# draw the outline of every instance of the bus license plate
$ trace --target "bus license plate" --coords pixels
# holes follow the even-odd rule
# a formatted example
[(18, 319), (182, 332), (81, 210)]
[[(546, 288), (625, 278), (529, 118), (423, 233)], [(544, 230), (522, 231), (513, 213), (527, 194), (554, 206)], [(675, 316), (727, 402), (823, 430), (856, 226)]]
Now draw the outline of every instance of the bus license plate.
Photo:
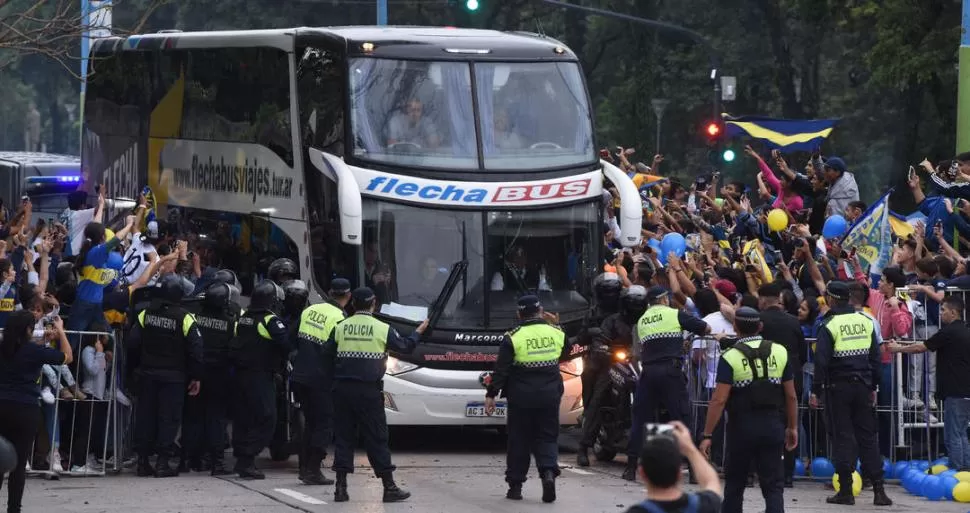
[[(465, 413), (466, 417), (487, 417), (485, 410), (485, 402), (469, 402), (466, 406), (466, 411)], [(500, 402), (496, 402), (495, 409), (491, 416), (502, 418), (506, 417), (506, 403)]]

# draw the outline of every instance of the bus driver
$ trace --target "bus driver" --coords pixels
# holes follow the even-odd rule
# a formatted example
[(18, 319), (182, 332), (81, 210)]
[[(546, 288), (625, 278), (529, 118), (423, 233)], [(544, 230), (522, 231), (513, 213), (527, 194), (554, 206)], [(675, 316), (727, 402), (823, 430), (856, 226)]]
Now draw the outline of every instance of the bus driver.
[(423, 104), (418, 98), (412, 98), (407, 102), (404, 112), (399, 112), (391, 118), (388, 128), (388, 147), (398, 144), (412, 144), (422, 148), (433, 148), (439, 146), (440, 138), (432, 120), (423, 116)]

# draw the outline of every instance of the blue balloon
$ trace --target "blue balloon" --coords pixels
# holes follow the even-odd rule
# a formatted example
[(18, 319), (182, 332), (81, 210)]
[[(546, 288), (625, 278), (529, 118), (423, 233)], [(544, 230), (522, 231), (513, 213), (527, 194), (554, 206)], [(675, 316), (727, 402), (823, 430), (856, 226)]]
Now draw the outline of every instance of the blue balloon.
[(945, 494), (944, 497), (947, 500), (953, 500), (952, 491), (955, 486), (959, 483), (959, 480), (952, 476), (948, 476), (941, 474), (940, 477), (941, 485)]
[(655, 238), (651, 238), (647, 240), (647, 245), (655, 251), (659, 252), (661, 247), (661, 242)]
[(954, 469), (950, 469), (939, 474), (941, 478), (944, 477), (954, 477), (958, 470)]
[(949, 462), (948, 457), (942, 457), (932, 462), (931, 467), (933, 466), (940, 465), (949, 466)]
[(884, 458), (883, 463), (883, 473), (886, 478), (891, 478), (893, 473), (893, 466), (888, 458)]
[(920, 491), (921, 495), (932, 501), (940, 501), (946, 494), (943, 488), (943, 484), (939, 476), (932, 475), (928, 475), (923, 479)]
[(811, 461), (811, 473), (813, 477), (819, 480), (823, 480), (831, 479), (832, 475), (834, 475), (835, 471), (833, 464), (826, 458), (822, 457), (818, 457)]
[(665, 257), (671, 252), (672, 252), (679, 257), (684, 257), (686, 250), (686, 240), (680, 233), (668, 233), (663, 238), (661, 242), (661, 254)]
[(930, 468), (930, 462), (929, 462), (925, 460), (921, 460), (917, 462), (917, 468), (921, 471), (925, 472), (926, 471)]
[(846, 219), (841, 214), (835, 214), (828, 217), (824, 223), (822, 233), (825, 238), (835, 238), (842, 237), (845, 233), (848, 227)]
[(806, 475), (806, 468), (804, 462), (800, 459), (796, 459), (794, 469), (794, 475), (797, 476), (802, 477)]
[(923, 483), (928, 476), (928, 475), (921, 473), (914, 473), (910, 480), (910, 487), (906, 489), (912, 494), (917, 495), (922, 495), (922, 489)]
[(910, 463), (907, 461), (899, 461), (893, 466), (891, 474), (893, 478), (901, 479), (904, 474), (910, 467)]

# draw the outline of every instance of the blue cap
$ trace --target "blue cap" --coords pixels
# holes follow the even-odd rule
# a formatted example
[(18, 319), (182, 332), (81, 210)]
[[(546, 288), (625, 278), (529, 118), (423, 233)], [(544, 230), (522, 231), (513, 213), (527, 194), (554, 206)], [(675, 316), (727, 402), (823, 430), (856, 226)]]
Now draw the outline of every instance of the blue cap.
[(847, 171), (847, 167), (843, 159), (836, 157), (832, 157), (824, 162), (823, 168), (830, 168), (839, 172), (843, 173)]
[(647, 302), (653, 302), (664, 297), (668, 295), (668, 290), (661, 286), (652, 286), (647, 292)]
[(831, 281), (827, 286), (826, 293), (827, 295), (840, 300), (849, 300), (850, 290), (849, 284), (843, 281)]
[(519, 314), (528, 315), (537, 313), (541, 307), (540, 299), (537, 295), (529, 294), (520, 297), (517, 302)]
[(330, 291), (335, 294), (339, 295), (343, 295), (348, 293), (351, 289), (351, 285), (348, 279), (342, 278), (336, 278), (331, 281), (330, 287)]
[(368, 287), (362, 287), (355, 289), (352, 293), (352, 298), (355, 303), (366, 303), (371, 301), (375, 298), (375, 294), (373, 290)]

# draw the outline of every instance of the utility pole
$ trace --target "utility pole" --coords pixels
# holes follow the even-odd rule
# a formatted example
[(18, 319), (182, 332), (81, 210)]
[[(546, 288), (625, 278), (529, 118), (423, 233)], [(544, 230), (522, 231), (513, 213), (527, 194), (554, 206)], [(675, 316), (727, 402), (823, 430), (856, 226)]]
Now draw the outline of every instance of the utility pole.
[[(721, 103), (721, 86), (719, 74), (719, 55), (712, 45), (699, 33), (684, 27), (654, 20), (642, 18), (607, 10), (577, 5), (558, 0), (540, 0), (543, 3), (563, 8), (576, 10), (595, 15), (642, 24), (659, 31), (675, 34), (688, 39), (701, 46), (707, 51), (711, 65), (710, 79), (713, 84), (713, 119), (719, 122), (722, 118)], [(964, 0), (964, 37), (967, 38), (966, 29), (970, 24), (967, 20), (967, 6), (970, 5), (970, 0)], [(968, 80), (968, 87), (970, 87), (970, 80)]]
[(383, 26), (387, 25), (388, 17), (388, 4), (387, 0), (377, 0), (377, 26)]
[(962, 0), (962, 25), (961, 42), (959, 50), (958, 73), (958, 99), (956, 149), (957, 153), (970, 151), (970, 0)]

